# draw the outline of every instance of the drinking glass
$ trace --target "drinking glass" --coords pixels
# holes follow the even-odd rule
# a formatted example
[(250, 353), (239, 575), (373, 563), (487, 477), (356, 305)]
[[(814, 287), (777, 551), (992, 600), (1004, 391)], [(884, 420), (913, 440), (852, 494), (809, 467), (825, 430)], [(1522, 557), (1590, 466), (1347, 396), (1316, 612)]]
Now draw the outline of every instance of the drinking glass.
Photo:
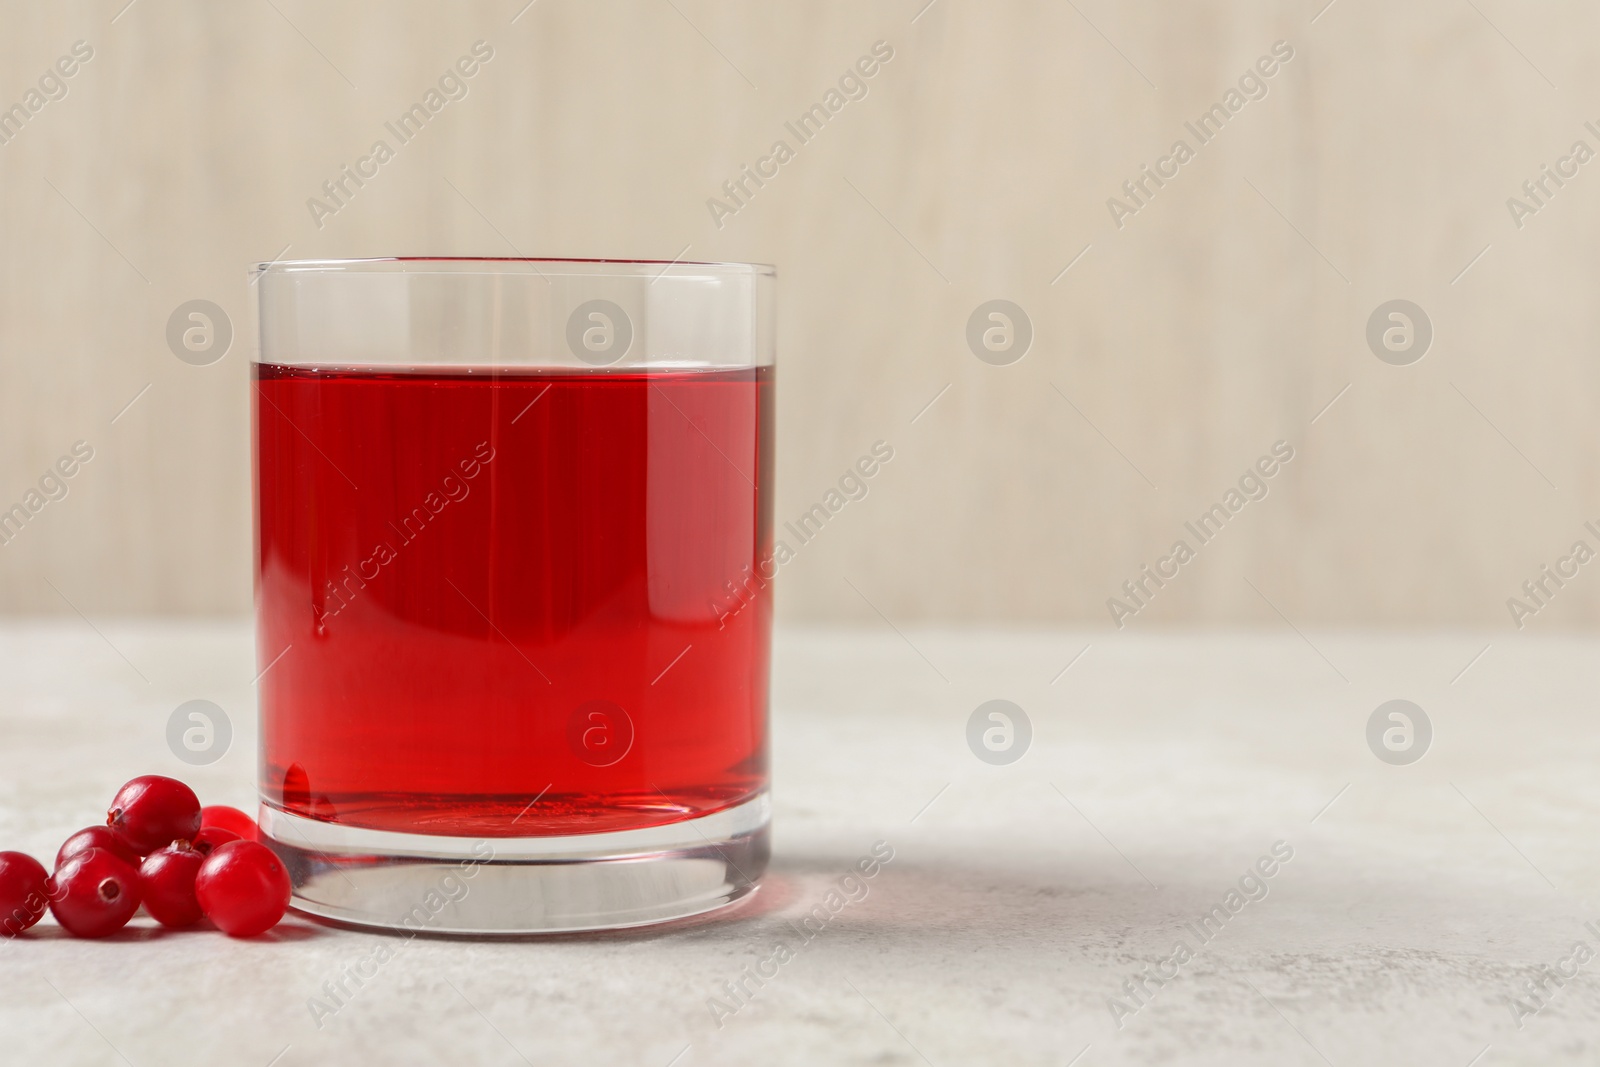
[(486, 935), (628, 927), (705, 913), (752, 893), (767, 863), (774, 377), (774, 270), (758, 264), (580, 260), (393, 258), (275, 262), (258, 266), (253, 391), (261, 833), (291, 869), (296, 909), (328, 920), (380, 929)]

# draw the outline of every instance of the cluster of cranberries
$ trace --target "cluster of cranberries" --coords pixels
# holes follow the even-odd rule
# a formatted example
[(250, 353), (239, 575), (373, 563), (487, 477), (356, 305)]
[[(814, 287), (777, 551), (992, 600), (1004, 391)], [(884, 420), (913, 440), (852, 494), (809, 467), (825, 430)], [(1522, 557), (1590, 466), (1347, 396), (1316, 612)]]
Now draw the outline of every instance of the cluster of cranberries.
[(115, 795), (105, 825), (91, 826), (71, 835), (57, 853), (53, 875), (29, 855), (0, 851), (0, 936), (15, 937), (39, 921), (47, 908), (67, 932), (81, 938), (101, 938), (125, 927), (142, 905), (153, 919), (168, 927), (187, 927), (205, 918), (231, 937), (253, 937), (273, 927), (285, 915), (291, 892), (290, 877), (277, 855), (256, 840), (256, 824), (243, 812), (227, 806), (202, 807), (192, 789), (175, 779), (151, 775), (132, 779)]

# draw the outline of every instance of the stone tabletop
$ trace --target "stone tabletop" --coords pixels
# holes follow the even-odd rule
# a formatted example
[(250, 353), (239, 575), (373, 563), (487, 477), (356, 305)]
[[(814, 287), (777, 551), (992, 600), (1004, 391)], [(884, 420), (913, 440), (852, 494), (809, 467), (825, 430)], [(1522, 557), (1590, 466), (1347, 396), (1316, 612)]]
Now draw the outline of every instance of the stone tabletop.
[[(6, 1062), (49, 1064), (623, 1064), (682, 1067), (704, 1064), (1426, 1064), (1591, 1064), (1600, 1060), (1600, 869), (1596, 641), (1471, 633), (898, 631), (781, 629), (774, 686), (775, 856), (762, 892), (730, 915), (644, 931), (499, 942), (392, 938), (333, 929), (293, 917), (256, 942), (157, 929), (146, 919), (103, 943), (68, 940), (49, 918), (23, 939), (0, 944), (0, 1026)], [(50, 857), (65, 834), (94, 820), (123, 779), (152, 771), (185, 778), (210, 802), (253, 806), (253, 664), (248, 624), (69, 620), (0, 629), (0, 847)], [(233, 745), (217, 763), (191, 768), (167, 748), (170, 713), (189, 699), (214, 700), (232, 719)], [(850, 877), (862, 857), (886, 857), (871, 878)]]

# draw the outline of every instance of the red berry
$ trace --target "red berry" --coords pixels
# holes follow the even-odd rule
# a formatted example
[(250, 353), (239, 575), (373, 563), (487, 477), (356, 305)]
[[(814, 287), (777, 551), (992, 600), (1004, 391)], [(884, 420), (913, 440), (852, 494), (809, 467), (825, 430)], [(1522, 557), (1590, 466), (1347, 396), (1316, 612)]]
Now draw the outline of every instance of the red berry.
[(111, 852), (97, 847), (72, 855), (48, 880), (47, 889), (50, 910), (62, 927), (75, 936), (83, 938), (103, 937), (124, 927), (138, 909), (141, 901), (140, 882), (137, 870)]
[(143, 904), (150, 916), (163, 925), (177, 928), (191, 925), (203, 918), (195, 890), (195, 879), (206, 857), (201, 852), (181, 841), (154, 852), (144, 859), (140, 869)]
[(0, 936), (14, 937), (31, 927), (43, 916), (48, 903), (47, 888), (48, 874), (38, 862), (28, 855), (17, 852), (0, 852)]
[(223, 805), (213, 805), (202, 808), (202, 828), (218, 827), (230, 831), (239, 838), (252, 841), (257, 840), (257, 828), (255, 822), (248, 814), (234, 807)]
[(195, 885), (198, 901), (205, 915), (223, 932), (234, 937), (253, 937), (275, 926), (287, 911), (291, 893), (291, 881), (288, 872), (275, 853), (260, 843), (240, 840), (226, 843), (215, 849), (201, 866)]
[(218, 826), (202, 827), (190, 845), (203, 856), (208, 855), (217, 847), (228, 842), (241, 839), (239, 835), (228, 829)]
[(55, 860), (55, 866), (58, 870), (71, 856), (92, 848), (101, 848), (112, 853), (131, 865), (138, 867), (139, 857), (131, 843), (117, 831), (106, 825), (99, 825), (85, 828), (70, 836), (59, 850)]
[(284, 774), (280, 793), (283, 807), (293, 812), (300, 813), (309, 808), (311, 799), (309, 778), (304, 768), (298, 762), (289, 766)]
[(197, 797), (189, 787), (174, 779), (147, 774), (131, 780), (119, 790), (108, 813), (107, 824), (127, 837), (137, 853), (146, 855), (176, 840), (192, 840), (201, 828), (201, 807)]

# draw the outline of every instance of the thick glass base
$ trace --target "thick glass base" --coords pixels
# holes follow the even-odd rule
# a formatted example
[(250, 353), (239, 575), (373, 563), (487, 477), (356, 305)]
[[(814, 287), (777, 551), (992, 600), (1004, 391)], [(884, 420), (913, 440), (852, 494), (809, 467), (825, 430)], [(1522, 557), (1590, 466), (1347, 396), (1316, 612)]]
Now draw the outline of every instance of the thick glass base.
[(733, 903), (753, 892), (768, 863), (770, 806), (766, 795), (714, 814), (647, 829), (561, 837), (452, 837), (369, 830), (298, 817), (263, 804), (259, 815), (263, 840), (284, 859), (293, 880), (292, 907), (304, 914), (340, 923), (397, 933), (496, 936), (616, 929), (647, 925), (703, 914)]

